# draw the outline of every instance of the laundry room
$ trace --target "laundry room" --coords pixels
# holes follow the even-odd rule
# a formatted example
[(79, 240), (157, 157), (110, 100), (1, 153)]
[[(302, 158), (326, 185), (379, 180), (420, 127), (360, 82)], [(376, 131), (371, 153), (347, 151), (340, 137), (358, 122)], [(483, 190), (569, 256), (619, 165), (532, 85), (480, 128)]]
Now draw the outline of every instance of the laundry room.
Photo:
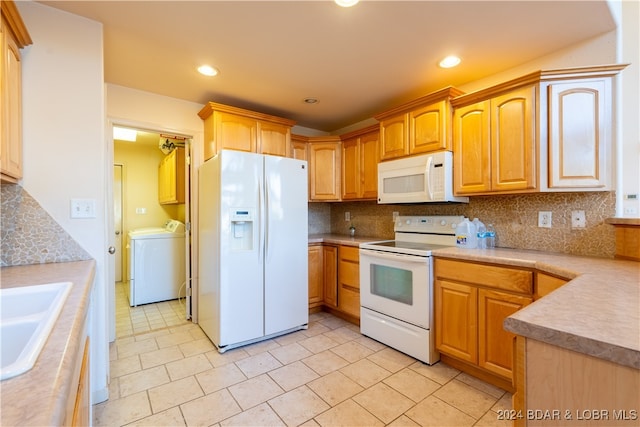
[(185, 260), (186, 246), (184, 225), (186, 221), (185, 184), (185, 140), (177, 136), (135, 129), (114, 127), (114, 162), (113, 181), (116, 254), (115, 260), (116, 312), (116, 336), (122, 336), (185, 321)]

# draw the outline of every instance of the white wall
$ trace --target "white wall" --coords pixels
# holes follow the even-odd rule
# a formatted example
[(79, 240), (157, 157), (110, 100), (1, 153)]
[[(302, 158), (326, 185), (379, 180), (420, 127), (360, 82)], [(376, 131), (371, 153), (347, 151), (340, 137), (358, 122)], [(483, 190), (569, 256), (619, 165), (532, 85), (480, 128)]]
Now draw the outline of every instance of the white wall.
[(617, 205), (617, 216), (640, 217), (640, 200), (626, 200), (624, 195), (635, 194), (640, 198), (640, 1), (619, 1), (621, 8), (620, 24), (622, 31), (620, 35), (621, 43), (619, 50), (620, 62), (630, 64), (624, 71), (621, 77), (621, 100), (620, 105), (622, 109), (620, 138), (622, 147), (619, 155), (622, 173), (620, 177), (620, 199)]
[[(91, 323), (91, 386), (93, 404), (108, 397), (108, 347), (106, 325), (106, 275), (107, 255), (105, 220), (105, 127), (102, 36), (101, 24), (33, 2), (16, 2), (34, 43), (23, 50), (23, 115), (24, 175), (22, 185), (40, 204), (98, 263), (92, 296)], [(96, 203), (96, 219), (70, 219), (70, 198), (94, 199)]]

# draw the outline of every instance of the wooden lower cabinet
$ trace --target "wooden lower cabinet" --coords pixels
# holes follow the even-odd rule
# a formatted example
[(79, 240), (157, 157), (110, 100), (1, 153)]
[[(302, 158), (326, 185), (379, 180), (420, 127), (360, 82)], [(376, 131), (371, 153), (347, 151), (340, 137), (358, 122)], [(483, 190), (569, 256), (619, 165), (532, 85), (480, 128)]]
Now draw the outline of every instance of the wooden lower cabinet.
[(324, 297), (323, 302), (325, 306), (334, 307), (338, 307), (337, 277), (338, 265), (338, 246), (323, 245), (323, 273)]
[[(478, 292), (475, 287), (442, 279), (437, 282), (435, 289), (436, 318), (443, 321), (436, 321), (436, 345), (439, 351), (449, 354), (459, 359), (472, 363), (477, 363), (478, 330), (477, 307), (477, 298)], [(457, 319), (454, 321), (444, 321), (444, 319)]]
[(321, 307), (324, 299), (324, 282), (323, 271), (324, 267), (323, 260), (323, 246), (320, 244), (316, 244), (308, 246), (308, 287), (309, 309), (312, 310)]
[(567, 283), (568, 279), (561, 278), (547, 274), (538, 272), (535, 275), (534, 295), (533, 296), (534, 300), (539, 299), (548, 294)]
[(339, 255), (338, 268), (338, 308), (342, 311), (352, 316), (360, 318), (360, 295), (359, 272), (359, 247), (340, 246), (338, 254)]
[(83, 329), (83, 339), (82, 344), (78, 350), (76, 355), (74, 371), (70, 382), (64, 425), (77, 426), (91, 426), (90, 411), (90, 340), (87, 329), (88, 325), (86, 318)]
[(321, 310), (327, 311), (352, 323), (359, 324), (360, 314), (359, 265), (359, 248), (355, 246), (313, 243), (309, 247), (309, 309), (311, 313)]
[(73, 426), (86, 426), (91, 425), (90, 414), (90, 394), (89, 371), (89, 338), (87, 337), (84, 347), (80, 373), (71, 424)]
[(506, 318), (532, 302), (532, 298), (528, 296), (517, 295), (486, 289), (478, 289), (478, 296), (478, 366), (502, 377), (512, 379), (513, 353), (513, 340), (516, 335), (503, 329), (503, 323)]
[(520, 377), (513, 399), (514, 426), (596, 426), (600, 427), (615, 426), (639, 426), (640, 415), (638, 403), (640, 399), (640, 370), (528, 338), (518, 336), (517, 341), (522, 343), (523, 355), (518, 361), (517, 371)]
[(435, 314), (436, 346), (443, 356), (445, 362), (451, 361), (457, 368), (468, 372), (509, 391), (513, 391), (513, 341), (516, 336), (503, 328), (504, 319), (532, 302), (533, 272), (524, 270), (493, 265), (449, 260), (436, 258), (434, 262), (435, 292)]

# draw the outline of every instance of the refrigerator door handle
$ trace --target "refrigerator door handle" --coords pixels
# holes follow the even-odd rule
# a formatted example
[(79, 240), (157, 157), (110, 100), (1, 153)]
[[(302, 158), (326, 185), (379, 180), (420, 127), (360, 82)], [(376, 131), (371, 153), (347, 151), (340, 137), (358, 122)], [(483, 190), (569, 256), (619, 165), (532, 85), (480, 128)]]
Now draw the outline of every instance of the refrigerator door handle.
[(265, 240), (264, 244), (265, 248), (265, 261), (269, 255), (269, 227), (270, 229), (269, 216), (270, 205), (269, 194), (270, 196), (269, 187), (269, 181), (265, 178), (265, 210), (264, 208), (265, 216), (265, 221), (264, 226), (265, 230), (264, 234), (265, 236)]
[(259, 178), (257, 187), (258, 211), (258, 222), (257, 220), (258, 228), (258, 252), (257, 250), (258, 258), (259, 263), (263, 256), (262, 252), (263, 246), (263, 234), (262, 230), (263, 224), (263, 202), (262, 198), (263, 192), (262, 186), (262, 182)]

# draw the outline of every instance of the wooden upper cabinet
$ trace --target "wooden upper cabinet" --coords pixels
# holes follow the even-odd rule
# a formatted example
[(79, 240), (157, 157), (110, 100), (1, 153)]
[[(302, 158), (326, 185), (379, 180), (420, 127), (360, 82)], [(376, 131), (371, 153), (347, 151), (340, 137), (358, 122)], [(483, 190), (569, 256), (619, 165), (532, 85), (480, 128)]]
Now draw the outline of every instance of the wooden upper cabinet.
[(468, 194), (489, 192), (491, 188), (491, 155), (490, 132), (490, 101), (484, 101), (456, 109), (454, 116), (454, 142), (453, 146), (454, 156), (454, 189), (457, 194)]
[(259, 144), (256, 152), (263, 154), (275, 155), (285, 157), (289, 155), (291, 148), (291, 126), (262, 121), (258, 122)]
[(549, 187), (560, 190), (567, 187), (576, 188), (610, 188), (611, 172), (610, 164), (611, 140), (611, 101), (611, 82), (609, 77), (582, 81), (556, 82), (548, 84), (548, 110), (549, 124), (548, 147)]
[(525, 87), (491, 99), (491, 187), (493, 191), (529, 190), (536, 188), (536, 160), (535, 151), (536, 147), (535, 134), (535, 87)]
[(454, 193), (460, 195), (506, 193), (527, 193), (545, 191), (603, 191), (611, 189), (613, 112), (612, 78), (627, 66), (625, 64), (538, 71), (490, 88), (454, 98), (451, 102), (453, 109)]
[(17, 183), (22, 177), (22, 69), (20, 49), (33, 43), (13, 1), (7, 1), (3, 0), (1, 5), (0, 48), (2, 56), (0, 60), (0, 96), (2, 105), (0, 119), (0, 179), (4, 182)]
[(362, 200), (369, 199), (373, 200), (377, 199), (377, 178), (379, 125), (374, 125), (369, 127), (356, 131), (341, 136), (342, 142), (342, 165), (341, 169), (342, 177), (342, 200)]
[(250, 152), (256, 152), (257, 146), (257, 121), (254, 119), (233, 114), (221, 112), (214, 114), (214, 126), (213, 130), (214, 140), (217, 141), (217, 152), (223, 149), (229, 149)]
[(535, 160), (535, 88), (531, 86), (511, 91), (505, 94), (455, 109), (454, 118), (453, 146), (454, 154), (454, 187), (456, 194), (484, 194), (498, 192), (525, 192), (536, 187)]
[(451, 149), (450, 133), (451, 119), (451, 110), (448, 102), (444, 100), (415, 110), (409, 113), (409, 154), (416, 154)]
[(208, 102), (198, 114), (204, 122), (204, 160), (209, 159), (223, 149), (228, 149), (282, 156), (290, 156), (291, 150), (291, 127), (296, 123), (291, 120), (226, 105)]
[(380, 120), (380, 160), (386, 160), (405, 156), (409, 154), (409, 146), (408, 142), (409, 134), (409, 128), (408, 117), (405, 113), (401, 115), (382, 120)]
[(158, 199), (160, 204), (181, 204), (185, 202), (185, 148), (178, 147), (162, 159), (159, 165), (158, 172)]
[(448, 87), (374, 116), (380, 123), (379, 149), (381, 161), (417, 154), (442, 150), (451, 150), (450, 130), (452, 113), (450, 102), (452, 98), (464, 93), (452, 87)]
[(340, 201), (341, 187), (340, 181), (341, 175), (341, 142), (339, 137), (329, 136), (331, 137), (310, 137), (308, 147), (309, 179), (309, 193), (310, 201)]
[(300, 160), (308, 160), (307, 151), (307, 147), (309, 138), (305, 136), (296, 135), (292, 134), (291, 137), (291, 145), (289, 157)]

